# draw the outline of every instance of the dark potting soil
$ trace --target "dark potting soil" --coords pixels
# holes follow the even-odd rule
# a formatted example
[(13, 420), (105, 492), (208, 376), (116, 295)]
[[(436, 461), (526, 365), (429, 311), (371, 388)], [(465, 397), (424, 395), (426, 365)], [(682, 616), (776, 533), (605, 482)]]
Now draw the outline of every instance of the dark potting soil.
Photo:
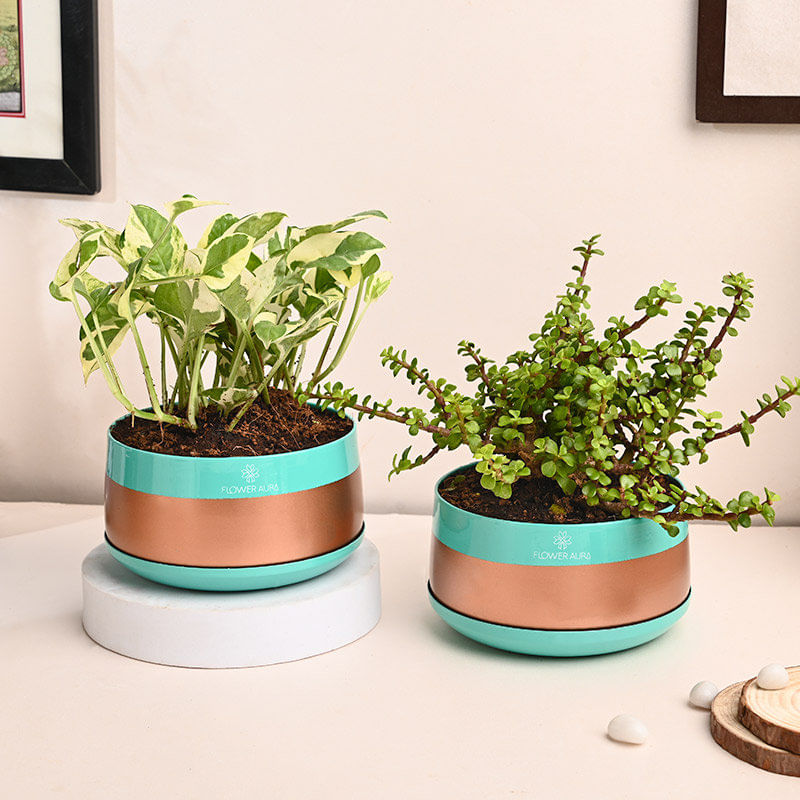
[(481, 476), (471, 465), (460, 469), (443, 481), (439, 493), (445, 500), (461, 509), (489, 517), (514, 521), (557, 524), (570, 523), (601, 522), (616, 519), (610, 513), (599, 508), (588, 506), (578, 498), (566, 497), (556, 482), (546, 478), (522, 478), (513, 484), (511, 499), (501, 499), (480, 485)]
[(352, 429), (352, 422), (329, 411), (321, 412), (307, 405), (300, 405), (286, 390), (270, 389), (270, 405), (258, 399), (238, 422), (233, 431), (226, 430), (231, 419), (226, 420), (215, 409), (201, 409), (197, 417), (198, 429), (194, 431), (172, 424), (161, 425), (157, 422), (128, 417), (123, 418), (112, 426), (111, 433), (115, 439), (133, 448), (164, 454), (201, 457), (259, 456), (304, 450), (339, 439)]

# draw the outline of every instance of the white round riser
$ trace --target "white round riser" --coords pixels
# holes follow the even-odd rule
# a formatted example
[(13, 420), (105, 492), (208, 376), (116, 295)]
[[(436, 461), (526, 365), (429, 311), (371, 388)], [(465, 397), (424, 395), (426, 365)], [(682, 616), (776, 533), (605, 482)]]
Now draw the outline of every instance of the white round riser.
[(367, 539), (346, 562), (321, 576), (298, 584), (267, 590), (229, 593), (192, 591), (156, 584), (138, 576), (119, 564), (102, 544), (89, 553), (83, 561), (83, 625), (87, 634), (102, 647), (138, 660), (183, 667), (220, 668), (260, 666), (302, 659), (336, 649), (363, 637), (378, 623), (381, 612), (379, 556), (376, 547)]

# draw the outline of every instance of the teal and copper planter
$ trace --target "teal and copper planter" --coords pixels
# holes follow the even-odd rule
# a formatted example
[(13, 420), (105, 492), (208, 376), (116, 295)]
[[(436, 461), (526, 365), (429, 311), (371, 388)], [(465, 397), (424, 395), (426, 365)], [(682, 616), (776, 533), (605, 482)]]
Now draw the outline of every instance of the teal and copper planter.
[(105, 534), (112, 554), (129, 569), (153, 581), (198, 590), (229, 591), (271, 588), (310, 579), (335, 567), (351, 554), (363, 537), (363, 500), (355, 424), (345, 436), (326, 444), (290, 453), (250, 457), (191, 457), (160, 454), (128, 447), (115, 439), (109, 430), (105, 493)]
[(458, 508), (442, 498), (438, 482), (435, 500), (429, 593), (433, 608), (450, 626), (466, 636), (499, 649), (545, 656), (586, 656), (622, 650), (645, 643), (666, 632), (685, 612), (689, 604), (690, 586), (688, 523), (679, 523), (680, 534), (673, 538), (652, 520), (630, 519), (596, 523), (555, 525), (510, 521), (487, 517)]

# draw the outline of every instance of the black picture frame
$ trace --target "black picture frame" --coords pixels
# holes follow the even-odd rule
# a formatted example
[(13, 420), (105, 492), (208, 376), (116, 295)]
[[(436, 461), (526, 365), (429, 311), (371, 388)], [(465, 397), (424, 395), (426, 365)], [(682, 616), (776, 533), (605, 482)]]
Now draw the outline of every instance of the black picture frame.
[(60, 0), (60, 21), (63, 135), (63, 159), (0, 157), (0, 189), (73, 194), (96, 194), (100, 189), (100, 165), (99, 140), (97, 0)]
[(703, 122), (730, 123), (800, 123), (800, 96), (736, 96), (723, 94), (724, 82), (727, 0), (699, 0), (698, 9), (697, 62), (696, 87), (696, 120)]

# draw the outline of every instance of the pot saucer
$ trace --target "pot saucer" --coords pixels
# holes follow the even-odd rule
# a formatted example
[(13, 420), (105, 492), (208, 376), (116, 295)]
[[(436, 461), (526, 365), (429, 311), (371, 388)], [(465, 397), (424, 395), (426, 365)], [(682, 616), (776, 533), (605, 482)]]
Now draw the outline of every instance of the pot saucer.
[(665, 614), (636, 623), (616, 627), (570, 630), (548, 630), (506, 626), (482, 620), (462, 614), (441, 603), (434, 595), (429, 584), (428, 591), (431, 604), (439, 616), (451, 627), (466, 637), (495, 648), (530, 655), (562, 657), (588, 656), (615, 652), (639, 646), (662, 635), (684, 615), (689, 605), (691, 592), (681, 604)]
[(364, 538), (364, 525), (357, 536), (347, 544), (330, 552), (312, 557), (289, 562), (247, 567), (197, 567), (163, 563), (136, 557), (117, 548), (106, 538), (106, 545), (116, 560), (133, 572), (154, 582), (187, 589), (206, 591), (247, 591), (274, 588), (302, 582), (318, 576), (341, 564), (358, 548)]

